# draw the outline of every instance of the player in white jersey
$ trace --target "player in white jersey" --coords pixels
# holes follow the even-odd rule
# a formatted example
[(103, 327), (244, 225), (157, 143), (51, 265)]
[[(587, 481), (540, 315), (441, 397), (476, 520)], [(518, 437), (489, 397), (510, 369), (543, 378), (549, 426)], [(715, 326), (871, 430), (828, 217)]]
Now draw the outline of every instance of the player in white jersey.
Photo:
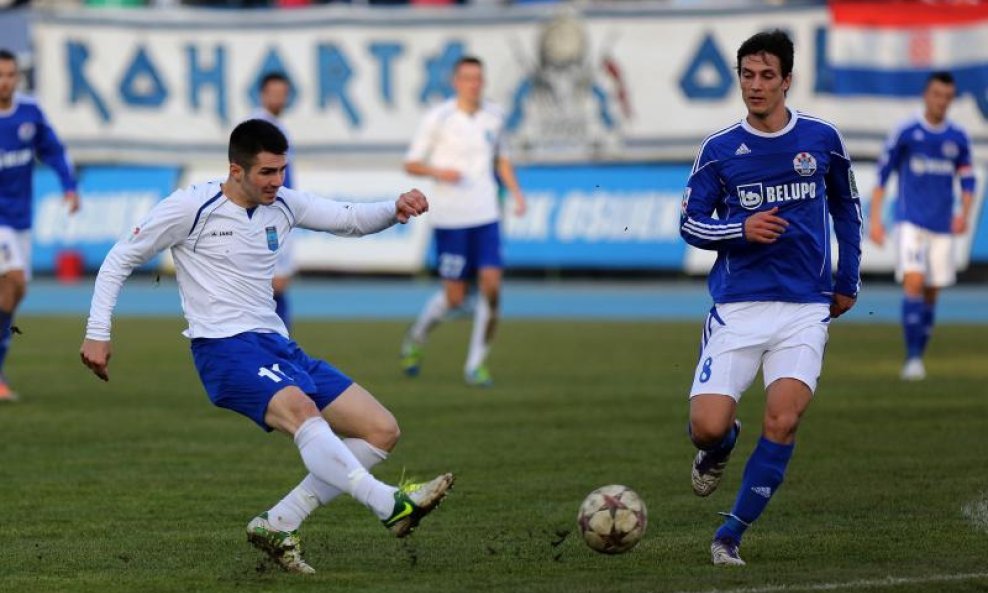
[[(280, 72), (272, 72), (265, 75), (260, 81), (259, 90), (260, 107), (251, 114), (251, 119), (261, 119), (276, 125), (289, 141), (289, 149), (286, 157), (288, 159), (282, 187), (296, 189), (297, 178), (295, 170), (291, 137), (280, 118), (288, 103), (293, 90), (290, 81), (286, 75)], [(292, 329), (291, 311), (287, 291), (295, 271), (293, 241), (289, 235), (279, 249), (279, 256), (276, 263), (273, 282), (274, 297), (277, 315), (283, 320), (290, 334)]]
[(81, 354), (82, 362), (103, 380), (108, 380), (111, 315), (124, 280), (140, 265), (164, 249), (172, 250), (195, 366), (213, 404), (239, 412), (267, 431), (278, 430), (293, 437), (309, 475), (269, 511), (259, 514), (247, 524), (248, 540), (289, 572), (315, 572), (302, 558), (298, 529), (303, 520), (318, 507), (345, 492), (368, 507), (396, 537), (404, 537), (441, 501), (453, 483), (452, 474), (442, 474), (430, 482), (393, 487), (376, 480), (367, 470), (385, 459), (400, 435), (394, 417), (371, 394), (325, 361), (312, 359), (294, 343), (274, 309), (271, 279), (282, 241), (296, 226), (351, 237), (374, 233), (428, 211), (427, 199), (416, 189), (401, 195), (396, 201), (360, 204), (340, 203), (281, 187), (286, 164), (287, 140), (275, 126), (262, 120), (249, 120), (236, 126), (230, 137), (230, 168), (227, 180), (183, 188), (159, 203), (129, 237), (115, 244), (99, 271)]
[(443, 279), (443, 289), (430, 299), (405, 337), (402, 346), (402, 367), (410, 377), (418, 374), (427, 334), (448, 315), (465, 307), (470, 281), (478, 279), (479, 289), (464, 376), (468, 384), (486, 387), (494, 383), (485, 363), (498, 321), (502, 268), (497, 175), (513, 197), (515, 215), (524, 215), (526, 203), (507, 153), (504, 135), (504, 114), (498, 107), (483, 99), (483, 65), (476, 57), (462, 57), (452, 70), (455, 97), (435, 107), (426, 115), (406, 155), (405, 170), (412, 175), (432, 177), (437, 183), (430, 201), (430, 219), (435, 232), (439, 276)]
[[(955, 284), (955, 273), (953, 255), (954, 237), (966, 232), (974, 200), (975, 180), (968, 134), (946, 116), (956, 93), (954, 77), (948, 72), (934, 72), (928, 78), (923, 95), (924, 111), (908, 120), (891, 134), (879, 164), (878, 184), (873, 192), (870, 221), (870, 237), (878, 246), (885, 242), (885, 230), (882, 218), (884, 188), (892, 172), (898, 175), (898, 194), (895, 205), (898, 252), (896, 277), (903, 285), (902, 321), (906, 358), (901, 373), (902, 380), (923, 380), (926, 374), (922, 358), (933, 330), (936, 304), (940, 289)], [(960, 208), (955, 208), (954, 178), (959, 178), (961, 191)]]

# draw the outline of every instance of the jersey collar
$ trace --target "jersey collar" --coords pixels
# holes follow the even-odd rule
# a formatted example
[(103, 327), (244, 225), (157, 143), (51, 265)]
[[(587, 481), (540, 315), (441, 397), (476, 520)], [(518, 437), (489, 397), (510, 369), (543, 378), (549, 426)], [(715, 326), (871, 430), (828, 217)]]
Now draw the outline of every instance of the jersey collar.
[(925, 114), (921, 109), (917, 114), (916, 118), (920, 125), (927, 131), (931, 133), (941, 133), (946, 131), (949, 125), (949, 121), (946, 117), (940, 125), (934, 125), (926, 119)]
[(744, 130), (753, 135), (765, 138), (775, 138), (784, 135), (790, 131), (795, 127), (798, 117), (798, 112), (786, 108), (790, 115), (789, 121), (785, 127), (775, 132), (770, 133), (761, 131), (754, 128), (748, 123), (746, 117), (741, 120), (741, 124)]

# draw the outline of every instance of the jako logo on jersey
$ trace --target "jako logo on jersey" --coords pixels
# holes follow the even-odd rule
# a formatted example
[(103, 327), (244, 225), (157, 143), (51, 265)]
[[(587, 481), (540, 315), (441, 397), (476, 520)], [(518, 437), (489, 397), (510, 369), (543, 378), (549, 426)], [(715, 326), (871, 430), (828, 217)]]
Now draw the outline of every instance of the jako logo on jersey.
[(793, 162), (794, 169), (800, 176), (811, 176), (817, 171), (817, 163), (815, 158), (810, 154), (805, 152), (801, 152), (794, 157)]
[(34, 124), (30, 122), (23, 122), (18, 128), (18, 136), (21, 141), (26, 142), (31, 141), (34, 137), (36, 132), (36, 128)]
[(762, 183), (751, 183), (737, 186), (737, 193), (741, 206), (750, 210), (754, 210), (760, 207), (764, 199), (764, 189)]
[(270, 226), (265, 228), (268, 247), (271, 251), (277, 251), (279, 245), (277, 232), (276, 227)]

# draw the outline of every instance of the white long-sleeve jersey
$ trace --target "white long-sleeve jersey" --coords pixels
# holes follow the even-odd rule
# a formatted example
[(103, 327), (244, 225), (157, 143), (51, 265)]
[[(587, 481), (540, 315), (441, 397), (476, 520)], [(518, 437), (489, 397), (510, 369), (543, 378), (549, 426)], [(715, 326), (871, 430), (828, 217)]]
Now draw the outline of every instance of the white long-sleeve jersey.
[(219, 180), (178, 190), (155, 206), (144, 221), (126, 238), (118, 242), (107, 255), (98, 273), (86, 333), (88, 339), (106, 341), (110, 340), (111, 316), (123, 283), (133, 270), (169, 247), (174, 260), (183, 310), (189, 325), (184, 334), (190, 338), (222, 338), (250, 331), (289, 334), (275, 311), (272, 288), (272, 279), (276, 260), (285, 238), (295, 227), (328, 232), (342, 236), (357, 237), (385, 230), (397, 222), (394, 202), (358, 203), (336, 202), (307, 193), (284, 188), (280, 189), (273, 205), (244, 209), (224, 196)]

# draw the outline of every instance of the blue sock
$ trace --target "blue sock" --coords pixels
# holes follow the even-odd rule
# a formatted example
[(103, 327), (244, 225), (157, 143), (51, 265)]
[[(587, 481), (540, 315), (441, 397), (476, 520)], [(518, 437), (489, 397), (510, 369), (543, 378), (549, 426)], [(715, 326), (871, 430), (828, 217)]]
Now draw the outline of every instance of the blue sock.
[(12, 333), (11, 329), (12, 321), (12, 314), (5, 311), (0, 311), (0, 373), (2, 373), (3, 365), (10, 345)]
[[(712, 446), (706, 447), (701, 447), (694, 442), (697, 447), (702, 450), (709, 453), (718, 453), (727, 452), (733, 450), (737, 440), (739, 432), (736, 424), (732, 424), (730, 431), (727, 434), (720, 442)], [(692, 441), (692, 433), (691, 426), (688, 425), (688, 433)]]
[(926, 307), (924, 301), (920, 298), (916, 298), (904, 297), (902, 307), (902, 322), (906, 349), (907, 359), (917, 358), (921, 357), (923, 349), (925, 328), (924, 325), (924, 311)]
[(924, 353), (933, 331), (933, 327), (935, 322), (935, 303), (932, 304), (924, 302), (924, 306), (922, 314), (923, 332), (921, 341), (919, 345), (919, 352), (921, 356)]
[(291, 322), (290, 309), (288, 299), (286, 294), (282, 292), (283, 293), (275, 293), (274, 298), (276, 305), (276, 313), (281, 318), (290, 334), (292, 325)]
[(714, 538), (729, 538), (739, 543), (746, 529), (761, 515), (771, 498), (783, 481), (786, 468), (794, 449), (794, 444), (786, 445), (775, 443), (762, 436), (746, 465), (741, 485), (733, 509), (716, 533)]

